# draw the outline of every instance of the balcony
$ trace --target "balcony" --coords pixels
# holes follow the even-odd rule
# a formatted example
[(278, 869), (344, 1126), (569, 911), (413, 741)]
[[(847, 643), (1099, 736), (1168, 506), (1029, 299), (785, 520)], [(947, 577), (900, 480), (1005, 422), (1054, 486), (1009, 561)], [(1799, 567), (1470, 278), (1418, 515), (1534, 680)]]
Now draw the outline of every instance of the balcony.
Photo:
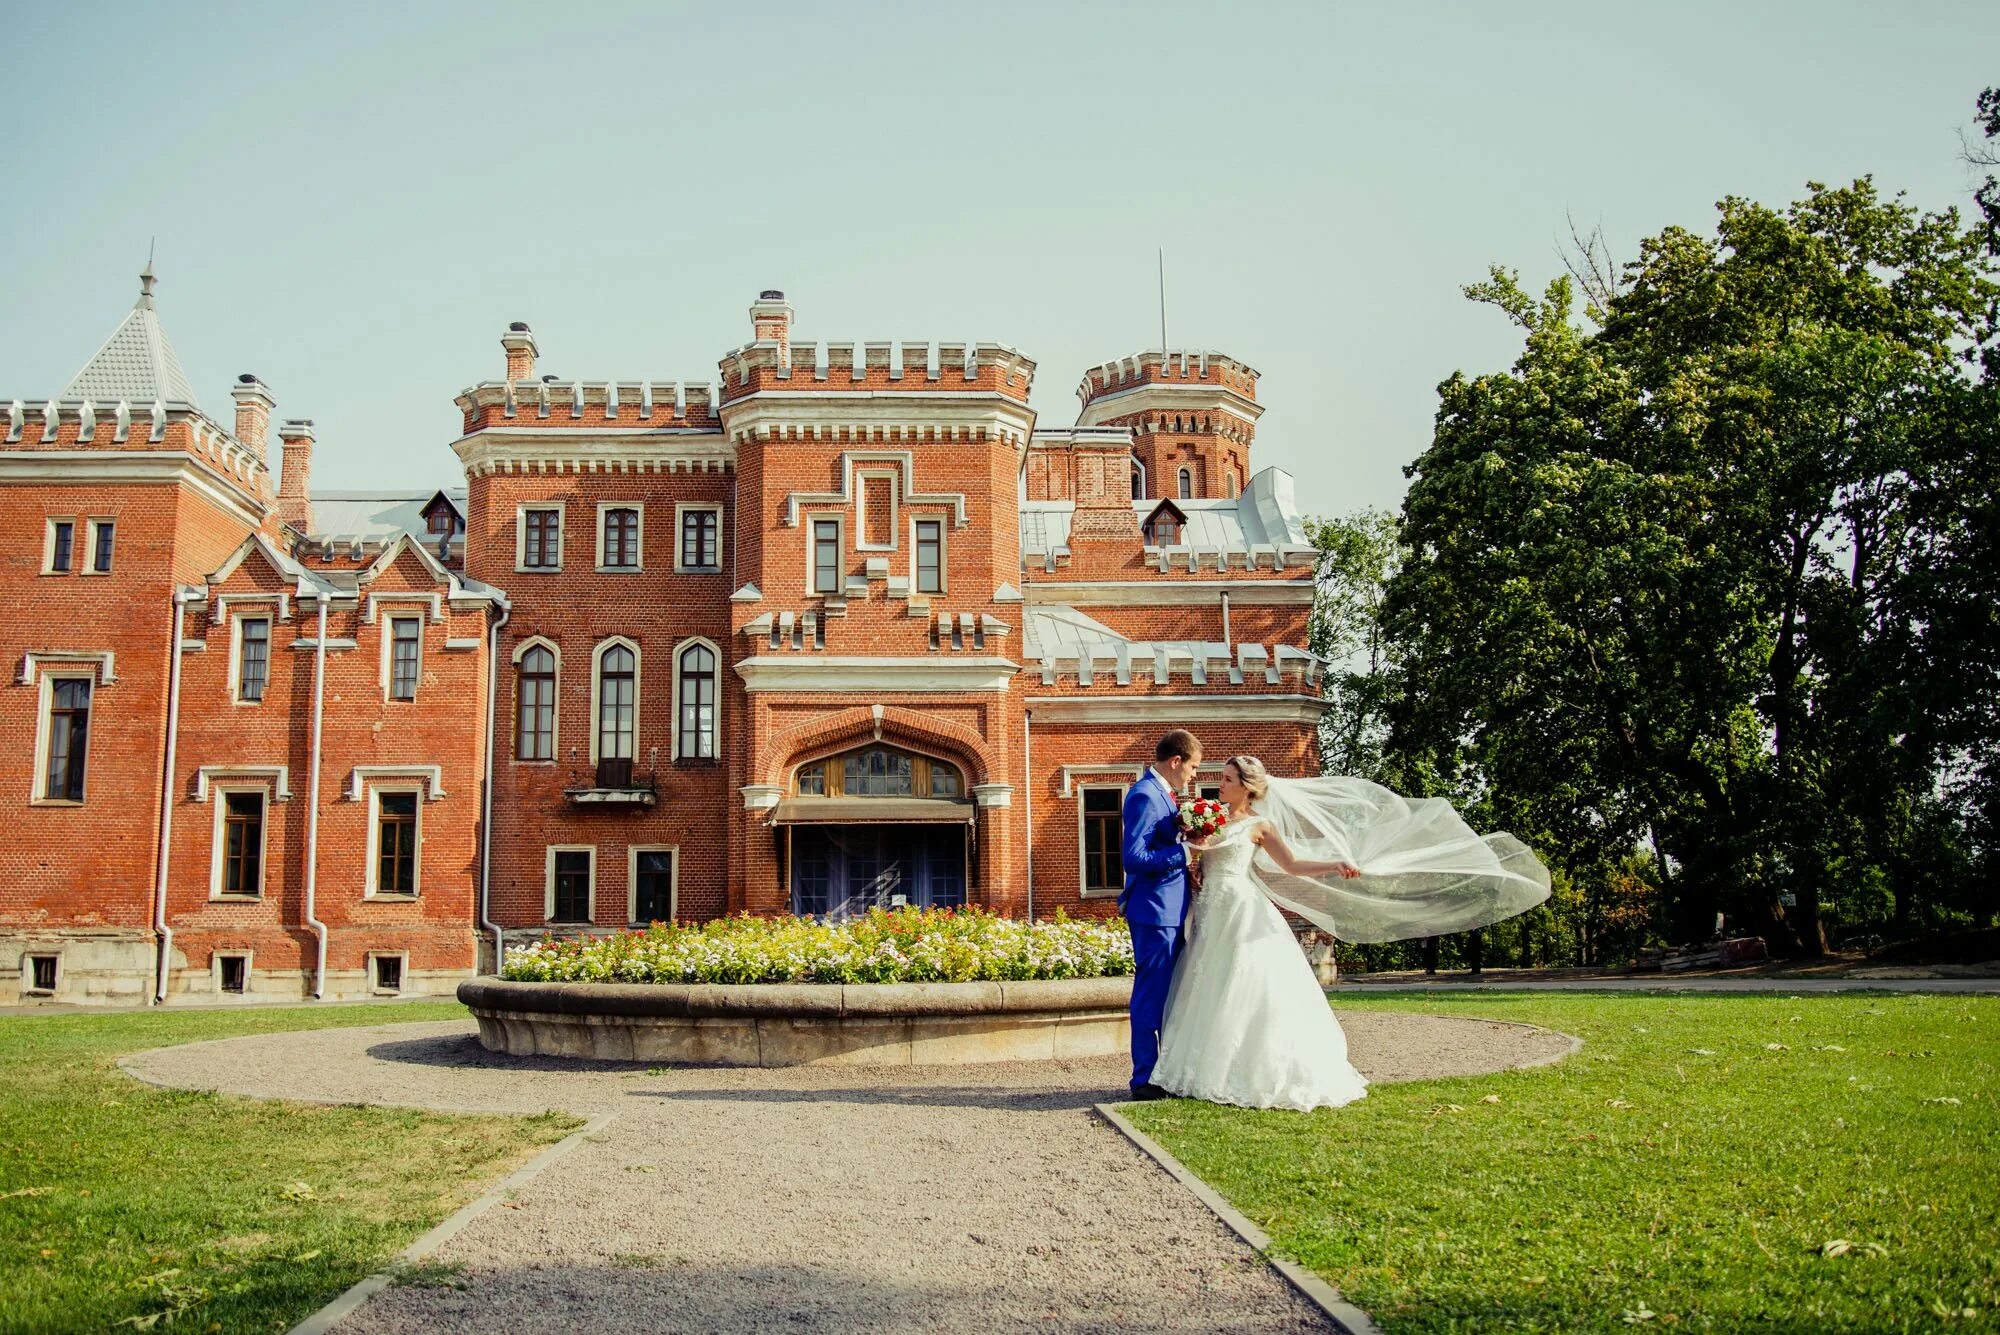
[(599, 759), (595, 766), (573, 772), (573, 782), (564, 788), (565, 796), (575, 805), (629, 805), (650, 807), (657, 801), (657, 786), (654, 773), (649, 771), (643, 775), (635, 773), (633, 760), (629, 757), (611, 758)]

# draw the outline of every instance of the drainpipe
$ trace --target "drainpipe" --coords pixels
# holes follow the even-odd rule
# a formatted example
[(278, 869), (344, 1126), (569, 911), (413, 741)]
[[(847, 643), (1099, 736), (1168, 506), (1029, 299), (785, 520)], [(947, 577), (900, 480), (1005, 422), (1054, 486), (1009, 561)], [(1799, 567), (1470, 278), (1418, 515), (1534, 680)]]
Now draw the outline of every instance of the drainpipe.
[(168, 709), (166, 727), (162, 800), (156, 868), (154, 929), (159, 943), (155, 1004), (163, 1004), (167, 995), (170, 978), (172, 930), (168, 924), (167, 903), (171, 830), (176, 783), (175, 778), (178, 711), (180, 700), (182, 641), (187, 591), (177, 586), (174, 590)]
[(511, 616), (511, 605), (503, 601), (500, 605), (500, 615), (490, 631), (488, 699), (481, 825), (481, 851), (479, 909), (479, 928), (492, 934), (495, 951), (495, 976), (500, 973), (503, 960), (504, 939), (502, 928), (491, 920), (490, 895), (494, 754), (501, 631)]
[(316, 595), (318, 606), (318, 626), (315, 654), (313, 712), (309, 764), (309, 797), (304, 896), (304, 919), (318, 937), (313, 998), (323, 1000), (328, 948), (328, 927), (315, 916), (316, 898), (317, 838), (320, 801), (320, 777), (329, 595), (321, 590)]
[(1031, 734), (1032, 710), (1028, 709), (1024, 711), (1024, 741), (1024, 808), (1026, 832), (1026, 850), (1025, 867), (1027, 882), (1026, 912), (1029, 923), (1034, 922), (1034, 863), (1033, 840), (1034, 835), (1033, 798), (1035, 783), (1032, 761), (1032, 741)]

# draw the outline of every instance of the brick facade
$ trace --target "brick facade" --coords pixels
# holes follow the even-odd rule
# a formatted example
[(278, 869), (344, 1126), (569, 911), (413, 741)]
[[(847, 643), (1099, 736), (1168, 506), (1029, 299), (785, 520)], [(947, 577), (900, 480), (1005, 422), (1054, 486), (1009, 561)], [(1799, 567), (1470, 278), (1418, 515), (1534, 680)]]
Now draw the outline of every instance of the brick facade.
[[(248, 374), (232, 386), (233, 431), (202, 413), (156, 327), (150, 279), (114, 344), (153, 349), (151, 379), (99, 357), (56, 399), (8, 401), (0, 463), (0, 800), (17, 810), (0, 850), (0, 1001), (46, 992), (68, 1000), (334, 996), (441, 991), (494, 960), (494, 941), (623, 928), (642, 917), (851, 910), (870, 902), (975, 902), (1009, 914), (1109, 913), (1111, 898), (1081, 893), (1083, 793), (1130, 781), (1165, 727), (1190, 725), (1215, 757), (1254, 751), (1282, 773), (1311, 769), (1320, 667), (1304, 650), (1313, 560), (1282, 472), (1249, 473), (1257, 372), (1219, 353), (1145, 353), (1088, 373), (1077, 427), (1040, 430), (1027, 404), (1035, 364), (1006, 345), (802, 342), (782, 293), (764, 292), (750, 310), (753, 340), (723, 356), (716, 385), (538, 379), (536, 335), (519, 322), (502, 334), (504, 376), (461, 391), (462, 512), (399, 497), (310, 493), (311, 422), (272, 419), (273, 392)], [(50, 792), (62, 681), (89, 686), (81, 801)], [(89, 572), (91, 523), (116, 522), (110, 572)], [(53, 522), (72, 522), (69, 570), (51, 571)], [(407, 500), (397, 520), (352, 519)]]

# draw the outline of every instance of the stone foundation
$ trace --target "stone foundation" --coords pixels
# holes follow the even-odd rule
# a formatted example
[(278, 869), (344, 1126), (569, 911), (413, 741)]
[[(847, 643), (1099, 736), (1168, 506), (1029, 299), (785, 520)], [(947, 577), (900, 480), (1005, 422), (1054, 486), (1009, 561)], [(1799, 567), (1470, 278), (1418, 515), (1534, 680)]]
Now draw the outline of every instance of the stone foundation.
[(481, 1042), (488, 1050), (512, 1054), (726, 1066), (859, 1065), (948, 1065), (1115, 1055), (1128, 1050), (1130, 978), (1055, 981), (830, 985), (657, 985), (532, 983), (477, 979), (461, 984), (457, 994), (477, 1018)]

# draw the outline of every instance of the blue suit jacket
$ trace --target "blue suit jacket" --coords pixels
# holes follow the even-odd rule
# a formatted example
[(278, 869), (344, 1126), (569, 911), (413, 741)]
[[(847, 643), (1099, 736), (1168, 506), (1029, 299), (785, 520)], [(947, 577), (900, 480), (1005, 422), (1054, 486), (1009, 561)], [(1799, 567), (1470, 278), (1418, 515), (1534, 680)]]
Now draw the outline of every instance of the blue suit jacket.
[(1178, 801), (1151, 769), (1128, 791), (1121, 812), (1121, 856), (1126, 885), (1117, 902), (1127, 922), (1142, 925), (1179, 927), (1185, 919), (1188, 904), (1187, 853), (1179, 841)]

